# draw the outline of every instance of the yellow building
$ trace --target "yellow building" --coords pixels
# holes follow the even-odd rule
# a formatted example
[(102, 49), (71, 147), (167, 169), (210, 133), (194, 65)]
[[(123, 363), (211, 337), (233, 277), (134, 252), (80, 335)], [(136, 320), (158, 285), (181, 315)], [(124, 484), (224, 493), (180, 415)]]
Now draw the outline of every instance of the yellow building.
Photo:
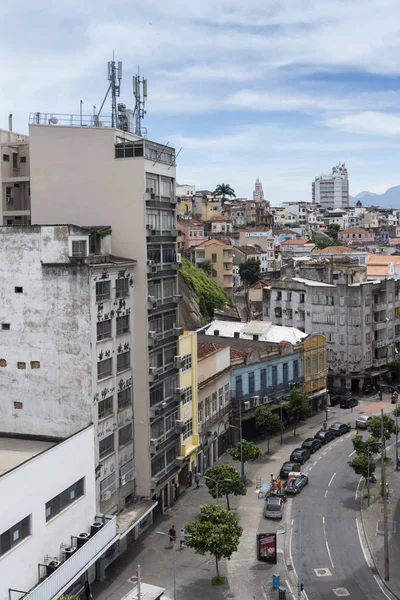
[(192, 197), (188, 196), (184, 196), (180, 197), (177, 197), (177, 217), (180, 218), (191, 218), (192, 214)]
[(179, 484), (185, 487), (193, 481), (196, 468), (196, 455), (199, 444), (198, 411), (197, 370), (197, 333), (186, 331), (179, 338), (179, 355), (180, 359), (179, 380), (180, 397), (179, 418), (182, 422), (181, 445), (180, 456), (184, 463), (182, 469), (179, 474)]
[(231, 244), (217, 239), (209, 239), (194, 248), (194, 263), (197, 267), (203, 262), (207, 260), (212, 263), (212, 268), (211, 277), (223, 288), (230, 294), (232, 293), (233, 283), (233, 250)]
[(326, 340), (325, 336), (318, 334), (311, 334), (303, 340), (303, 365), (304, 391), (308, 397), (312, 406), (313, 413), (325, 407), (327, 399), (327, 356)]

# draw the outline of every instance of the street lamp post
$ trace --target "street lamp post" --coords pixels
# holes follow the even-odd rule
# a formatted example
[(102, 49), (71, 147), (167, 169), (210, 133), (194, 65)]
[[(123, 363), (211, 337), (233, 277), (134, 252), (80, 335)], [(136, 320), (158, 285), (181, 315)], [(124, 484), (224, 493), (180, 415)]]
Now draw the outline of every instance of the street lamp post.
[(209, 480), (215, 483), (216, 487), (216, 504), (219, 504), (219, 484), (223, 482), (232, 482), (232, 479), (227, 478), (225, 479), (220, 480), (216, 480), (208, 476), (204, 475), (204, 478)]
[(399, 465), (398, 440), (398, 386), (396, 386), (395, 391), (396, 395), (395, 400), (395, 421), (396, 433), (395, 431), (396, 439), (395, 445), (396, 459), (396, 471), (400, 470), (399, 469)]
[(280, 439), (280, 443), (282, 446), (283, 442), (283, 398), (280, 402), (280, 418), (281, 424)]
[(378, 444), (378, 442), (371, 442), (366, 444), (367, 446), (367, 471), (368, 475), (367, 480), (368, 503), (368, 508), (370, 505), (370, 446), (373, 446)]
[(239, 426), (240, 442), (240, 450), (241, 470), (241, 477), (243, 481), (244, 472), (243, 453), (243, 446), (242, 441), (243, 443), (242, 430), (242, 399), (240, 399), (239, 404), (239, 416), (240, 422)]
[[(176, 540), (174, 538), (173, 545), (173, 577), (174, 593), (173, 600), (177, 600), (176, 590), (177, 586), (176, 575), (177, 570), (176, 557), (176, 547), (175, 542)], [(160, 531), (156, 531), (155, 533), (164, 536), (169, 537), (169, 534)], [(185, 534), (185, 537), (192, 537), (189, 535)]]

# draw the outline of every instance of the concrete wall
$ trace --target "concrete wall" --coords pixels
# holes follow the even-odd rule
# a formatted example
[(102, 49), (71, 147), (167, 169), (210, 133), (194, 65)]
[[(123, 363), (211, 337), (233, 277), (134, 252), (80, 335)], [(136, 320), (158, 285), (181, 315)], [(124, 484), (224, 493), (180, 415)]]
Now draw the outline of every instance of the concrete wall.
[[(61, 558), (61, 544), (71, 545), (71, 536), (90, 530), (90, 525), (96, 516), (94, 445), (93, 427), (90, 427), (40, 454), (11, 471), (7, 472), (0, 477), (0, 493), (2, 500), (2, 510), (0, 514), (0, 531), (3, 533), (31, 514), (31, 535), (0, 558), (0, 600), (9, 600), (8, 587), (23, 590), (28, 590), (38, 583), (38, 563), (43, 563), (45, 556)], [(46, 523), (45, 506), (47, 502), (83, 477), (85, 478), (85, 495)]]

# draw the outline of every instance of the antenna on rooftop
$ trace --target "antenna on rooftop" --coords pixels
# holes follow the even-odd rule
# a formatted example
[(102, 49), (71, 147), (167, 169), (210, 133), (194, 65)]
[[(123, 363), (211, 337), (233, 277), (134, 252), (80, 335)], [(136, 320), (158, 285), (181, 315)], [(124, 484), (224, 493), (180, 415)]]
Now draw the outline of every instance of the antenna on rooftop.
[(114, 58), (114, 51), (113, 54), (113, 60), (108, 62), (108, 79), (110, 83), (102, 104), (97, 115), (97, 122), (99, 122), (99, 117), (105, 102), (110, 92), (111, 92), (111, 127), (118, 127), (118, 123), (117, 104), (116, 100), (120, 95), (120, 87), (122, 76), (122, 63), (120, 60), (117, 64)]
[(146, 133), (144, 129), (142, 132), (141, 122), (147, 112), (145, 109), (145, 104), (147, 100), (147, 80), (143, 78), (140, 78), (139, 65), (137, 75), (133, 76), (133, 94), (135, 98), (135, 107), (134, 111), (135, 121), (135, 134), (142, 137), (142, 133)]

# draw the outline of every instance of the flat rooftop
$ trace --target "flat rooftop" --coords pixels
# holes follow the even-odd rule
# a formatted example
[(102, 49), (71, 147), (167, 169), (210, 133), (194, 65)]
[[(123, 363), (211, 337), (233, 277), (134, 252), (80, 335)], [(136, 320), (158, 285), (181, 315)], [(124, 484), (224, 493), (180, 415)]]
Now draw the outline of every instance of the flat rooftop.
[(4, 474), (44, 451), (56, 444), (56, 442), (44, 441), (19, 438), (5, 437), (0, 437), (0, 477)]

